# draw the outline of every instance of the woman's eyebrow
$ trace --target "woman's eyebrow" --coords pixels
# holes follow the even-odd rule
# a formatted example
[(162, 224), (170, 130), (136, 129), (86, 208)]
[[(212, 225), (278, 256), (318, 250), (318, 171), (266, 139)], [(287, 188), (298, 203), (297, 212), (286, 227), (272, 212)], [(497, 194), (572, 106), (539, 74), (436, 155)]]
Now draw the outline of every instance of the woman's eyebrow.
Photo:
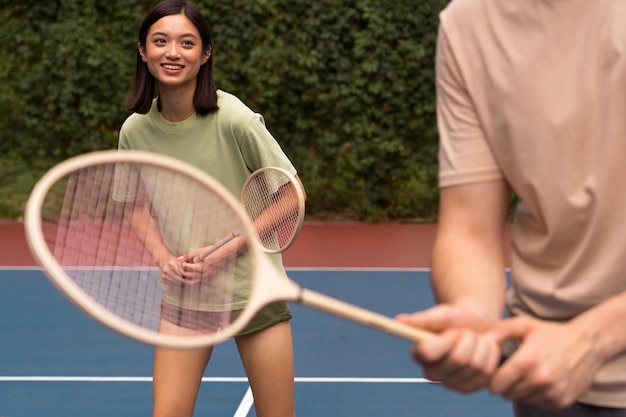
[[(157, 36), (164, 37), (170, 37), (171, 35), (167, 33), (161, 32), (155, 32), (151, 34), (151, 37)], [(178, 37), (183, 38), (188, 37), (197, 38), (199, 37), (192, 33), (185, 33), (183, 34), (178, 36)]]

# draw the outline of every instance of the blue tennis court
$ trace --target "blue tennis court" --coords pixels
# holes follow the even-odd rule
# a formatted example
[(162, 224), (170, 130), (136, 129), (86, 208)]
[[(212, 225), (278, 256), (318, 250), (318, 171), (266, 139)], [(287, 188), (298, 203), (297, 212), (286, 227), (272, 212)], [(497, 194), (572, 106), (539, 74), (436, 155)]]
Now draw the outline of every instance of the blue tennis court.
[[(119, 336), (87, 318), (57, 292), (37, 268), (1, 268), (0, 273), (0, 326), (3, 336), (0, 346), (0, 417), (147, 416), (151, 414), (151, 382), (152, 348)], [(316, 311), (292, 304), (296, 379), (296, 408), (299, 417), (316, 416), (376, 417), (429, 416), (512, 416), (509, 404), (486, 393), (463, 395), (451, 392), (424, 379), (419, 368), (409, 358), (410, 343)], [(388, 315), (425, 308), (433, 304), (428, 278), (428, 269), (288, 269), (290, 277), (301, 285)], [(205, 375), (196, 409), (195, 416), (255, 416), (252, 399), (233, 341), (217, 346)]]

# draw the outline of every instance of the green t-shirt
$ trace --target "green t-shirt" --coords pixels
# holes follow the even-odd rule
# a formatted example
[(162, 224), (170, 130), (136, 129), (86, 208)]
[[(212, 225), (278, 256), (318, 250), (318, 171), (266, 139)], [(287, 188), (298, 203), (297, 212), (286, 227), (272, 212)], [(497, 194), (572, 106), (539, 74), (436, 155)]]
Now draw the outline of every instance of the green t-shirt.
[[(163, 118), (157, 107), (157, 99), (153, 101), (150, 111), (146, 114), (133, 114), (124, 123), (120, 131), (119, 148), (123, 150), (140, 150), (168, 155), (188, 163), (204, 171), (223, 185), (238, 199), (244, 183), (250, 174), (257, 169), (267, 166), (278, 166), (294, 174), (296, 170), (267, 128), (261, 115), (254, 112), (233, 95), (218, 90), (218, 109), (206, 116), (199, 116), (195, 114), (182, 122), (170, 122)], [(191, 225), (192, 220), (186, 222), (180, 218), (175, 222), (163, 222), (179, 226), (174, 231), (162, 226), (162, 232), (167, 245), (176, 257), (204, 245), (203, 238), (213, 242), (229, 233), (224, 230), (217, 231), (214, 236), (204, 236), (205, 232), (194, 229)], [(164, 300), (176, 305), (180, 303), (180, 293), (164, 288)], [(219, 310), (233, 307), (217, 303), (212, 304), (188, 306), (200, 310)], [(284, 273), (281, 255), (269, 255), (273, 263)], [(176, 206), (173, 199), (153, 202), (168, 206), (164, 211)], [(189, 233), (180, 233), (181, 223), (190, 223), (181, 227)], [(245, 291), (238, 291), (238, 295), (245, 299)], [(208, 293), (212, 290), (208, 284), (203, 290)], [(179, 213), (190, 211), (178, 206)], [(215, 285), (220, 285), (218, 280), (212, 280)]]
[(294, 174), (296, 170), (266, 127), (262, 116), (254, 112), (233, 95), (218, 90), (218, 110), (206, 116), (199, 116), (195, 114), (183, 122), (170, 122), (164, 119), (158, 110), (155, 98), (148, 114), (133, 114), (124, 123), (120, 131), (119, 148), (148, 151), (167, 155), (189, 163), (208, 173), (226, 187), (238, 198), (244, 183), (249, 175), (257, 169), (267, 166), (278, 166)]

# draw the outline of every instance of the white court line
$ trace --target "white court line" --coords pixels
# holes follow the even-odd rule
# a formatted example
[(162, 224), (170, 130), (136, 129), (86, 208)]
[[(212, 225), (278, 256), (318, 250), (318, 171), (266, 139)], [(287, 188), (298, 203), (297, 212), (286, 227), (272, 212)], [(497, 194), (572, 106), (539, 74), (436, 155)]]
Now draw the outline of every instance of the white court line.
[[(151, 382), (153, 377), (116, 377), (94, 376), (0, 376), (0, 382)], [(424, 378), (366, 378), (344, 377), (295, 377), (295, 383), (429, 383), (437, 383)], [(234, 417), (247, 417), (254, 403), (253, 396), (249, 385), (246, 392), (233, 416)], [(201, 382), (248, 382), (247, 377), (203, 377)]]
[[(306, 272), (325, 271), (348, 271), (365, 272), (370, 271), (375, 272), (379, 271), (402, 272), (427, 272), (431, 269), (427, 267), (347, 267), (324, 267), (304, 266), (300, 267), (296, 266), (292, 267), (288, 266), (284, 268), (288, 271), (302, 271)], [(43, 271), (43, 268), (36, 266), (0, 266), (0, 271), (6, 270), (7, 271)]]
[(315, 383), (323, 382), (326, 383), (437, 383), (424, 378), (367, 378), (359, 377), (361, 378), (353, 377), (296, 377), (294, 382)]
[[(315, 382), (338, 383), (436, 383), (423, 378), (340, 378), (300, 377), (296, 377), (294, 382)], [(247, 417), (254, 403), (252, 392), (249, 386), (242, 400), (233, 417)]]
[[(152, 382), (152, 377), (133, 377), (87, 376), (0, 376), (0, 382)], [(294, 382), (307, 383), (437, 383), (424, 378), (369, 378), (347, 377), (296, 377)], [(235, 382), (239, 383), (248, 381), (246, 377), (203, 377), (201, 382)]]
[(426, 267), (292, 267), (286, 266), (285, 268), (287, 272), (292, 271), (301, 271), (308, 272), (323, 271), (321, 272), (330, 271), (335, 271), (340, 272), (344, 271), (353, 272), (423, 272), (430, 272), (430, 268)]
[(249, 386), (240, 404), (233, 417), (246, 417), (252, 407), (254, 402), (252, 392)]
[[(288, 266), (284, 268), (288, 271), (298, 271), (311, 272), (320, 271), (324, 272), (329, 271), (337, 271), (339, 272), (344, 271), (367, 272), (369, 271), (374, 272), (382, 271), (395, 272), (426, 272), (430, 271), (430, 268), (415, 267), (385, 267), (387, 266), (379, 267), (362, 267), (356, 266), (338, 267), (334, 266), (326, 267), (304, 266), (294, 266), (290, 267)], [(44, 271), (40, 266), (8, 266), (4, 265), (0, 267), (0, 271)]]
[(40, 267), (36, 266), (0, 266), (0, 271), (42, 271), (44, 270)]
[[(309, 272), (322, 271), (320, 272), (331, 271), (336, 271), (340, 272), (343, 271), (366, 272), (379, 272), (377, 271), (386, 272), (429, 272), (432, 270), (428, 267), (316, 267), (312, 266), (308, 267), (291, 267), (287, 266), (285, 268), (287, 272), (291, 271), (298, 272), (298, 271)], [(34, 266), (0, 266), (0, 271), (43, 271), (42, 267)], [(504, 272), (510, 272), (512, 268), (506, 267)]]

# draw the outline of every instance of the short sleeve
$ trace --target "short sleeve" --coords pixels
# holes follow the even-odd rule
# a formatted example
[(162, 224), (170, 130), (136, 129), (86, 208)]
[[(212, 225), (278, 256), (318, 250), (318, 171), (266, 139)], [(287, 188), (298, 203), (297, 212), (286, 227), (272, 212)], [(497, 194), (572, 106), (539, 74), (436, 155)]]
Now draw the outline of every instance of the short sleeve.
[(469, 74), (465, 71), (460, 58), (455, 53), (442, 22), (439, 29), (436, 58), (437, 116), (437, 121), (439, 133), (439, 187), (444, 187), (500, 179), (502, 175), (484, 133), (482, 125), (466, 81), (468, 76), (481, 76), (481, 74)]
[(249, 123), (243, 131), (243, 137), (239, 138), (242, 154), (251, 172), (263, 167), (272, 166), (282, 168), (295, 175), (296, 170), (278, 142), (269, 131), (265, 125), (263, 117), (259, 114), (255, 114), (251, 119)]

